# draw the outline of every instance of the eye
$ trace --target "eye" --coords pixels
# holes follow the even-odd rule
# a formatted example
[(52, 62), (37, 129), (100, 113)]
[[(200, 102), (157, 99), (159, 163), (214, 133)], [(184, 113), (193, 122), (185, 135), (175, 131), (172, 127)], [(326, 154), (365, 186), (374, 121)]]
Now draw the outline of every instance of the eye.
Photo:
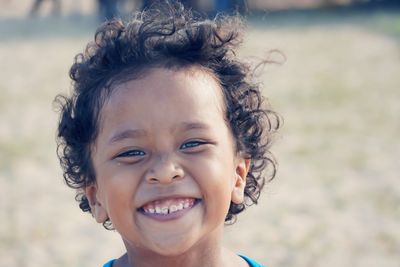
[(198, 147), (202, 145), (207, 144), (207, 143), (203, 141), (193, 140), (195, 141), (190, 141), (186, 142), (181, 145), (180, 149), (188, 149)]
[(126, 151), (117, 155), (115, 158), (122, 158), (139, 157), (144, 156), (147, 154), (144, 151), (140, 150), (130, 150)]

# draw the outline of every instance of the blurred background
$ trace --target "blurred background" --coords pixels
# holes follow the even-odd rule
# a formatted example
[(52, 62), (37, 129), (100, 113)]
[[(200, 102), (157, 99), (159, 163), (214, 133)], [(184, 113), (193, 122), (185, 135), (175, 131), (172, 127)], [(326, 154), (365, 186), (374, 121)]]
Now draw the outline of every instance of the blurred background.
[[(237, 10), (247, 17), (248, 23), (245, 41), (239, 53), (244, 60), (256, 64), (262, 59), (268, 58), (284, 63), (267, 65), (259, 73), (265, 95), (274, 108), (284, 117), (285, 124), (272, 149), (279, 162), (278, 176), (266, 187), (259, 204), (240, 215), (235, 225), (226, 227), (226, 245), (239, 253), (250, 256), (271, 267), (313, 267), (396, 267), (400, 266), (400, 117), (400, 14), (399, 1), (335, 0), (261, 0), (235, 1), (191, 0), (184, 3), (210, 16), (220, 11), (230, 12)], [(52, 103), (56, 94), (71, 92), (68, 71), (74, 57), (93, 37), (94, 30), (101, 21), (116, 14), (125, 16), (148, 5), (149, 1), (120, 0), (116, 3), (108, 0), (0, 0), (0, 218), (0, 267), (79, 266), (101, 266), (106, 261), (123, 253), (124, 249), (117, 233), (105, 230), (94, 222), (90, 215), (82, 213), (74, 199), (74, 192), (65, 185), (55, 152), (55, 132), (58, 116)], [(274, 48), (280, 50), (287, 59), (285, 63), (280, 53), (270, 53)]]

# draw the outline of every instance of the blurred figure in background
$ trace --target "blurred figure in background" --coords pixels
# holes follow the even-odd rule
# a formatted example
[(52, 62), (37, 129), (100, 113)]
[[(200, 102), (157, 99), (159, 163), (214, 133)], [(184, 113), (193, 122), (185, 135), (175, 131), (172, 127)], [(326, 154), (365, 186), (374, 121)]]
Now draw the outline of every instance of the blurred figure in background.
[[(35, 0), (29, 14), (32, 17), (37, 16), (39, 11), (40, 7), (44, 1), (45, 0)], [(61, 0), (52, 0), (53, 3), (52, 14), (53, 15), (57, 16), (60, 15), (61, 11)]]
[[(198, 8), (197, 1), (195, 0), (180, 0), (180, 1), (184, 6), (186, 8), (194, 9), (196, 10)], [(148, 8), (153, 4), (158, 2), (161, 0), (143, 0), (143, 5), (142, 7), (143, 9)]]
[(233, 12), (237, 12), (243, 15), (247, 13), (248, 9), (246, 0), (214, 0), (214, 4), (215, 10), (216, 13), (220, 12), (229, 13)]
[(102, 21), (111, 19), (118, 15), (118, 10), (117, 8), (118, 0), (98, 0), (99, 12), (99, 19)]
[[(140, 1), (134, 0), (98, 0), (99, 12), (99, 17), (101, 21), (113, 19), (111, 18), (121, 15), (118, 9), (119, 6), (126, 4), (127, 1), (135, 2), (136, 5), (138, 1), (139, 6), (141, 5), (142, 9), (146, 9), (153, 5), (161, 0), (144, 0)], [(248, 9), (247, 0), (213, 0), (212, 7), (213, 5), (214, 9), (211, 13), (212, 16), (219, 12), (229, 13), (233, 13), (237, 12), (243, 15), (247, 13)], [(205, 11), (200, 7), (199, 0), (178, 0), (183, 4), (186, 9), (190, 9), (198, 11)]]
[[(217, 13), (221, 12), (226, 13), (233, 13), (237, 12), (243, 15), (247, 13), (248, 9), (247, 0), (212, 0), (212, 4), (213, 8), (210, 15), (213, 16)], [(180, 0), (186, 9), (190, 9), (202, 12), (210, 12), (202, 8), (199, 0)], [(143, 9), (148, 8), (153, 4), (161, 0), (143, 0), (142, 3), (143, 3), (142, 7)]]

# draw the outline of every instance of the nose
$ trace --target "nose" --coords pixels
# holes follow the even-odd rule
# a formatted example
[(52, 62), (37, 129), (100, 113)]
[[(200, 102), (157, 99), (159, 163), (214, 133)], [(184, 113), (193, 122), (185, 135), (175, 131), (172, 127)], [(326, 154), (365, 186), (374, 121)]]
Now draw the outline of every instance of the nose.
[(146, 173), (146, 181), (149, 183), (168, 184), (176, 180), (181, 180), (184, 176), (184, 172), (182, 168), (172, 160), (172, 157), (168, 155), (162, 155), (155, 158), (153, 163), (150, 167)]

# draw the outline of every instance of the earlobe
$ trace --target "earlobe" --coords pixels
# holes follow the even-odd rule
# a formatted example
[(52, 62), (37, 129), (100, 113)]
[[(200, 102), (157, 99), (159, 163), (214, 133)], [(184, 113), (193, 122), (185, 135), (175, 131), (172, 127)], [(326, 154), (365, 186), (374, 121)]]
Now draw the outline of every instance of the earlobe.
[(100, 203), (97, 197), (98, 192), (96, 183), (88, 186), (84, 189), (85, 195), (88, 200), (92, 215), (98, 223), (103, 223), (108, 219), (108, 215), (106, 210), (103, 206), (101, 202)]
[(239, 158), (236, 167), (235, 179), (231, 197), (231, 201), (235, 204), (242, 204), (244, 200), (244, 190), (246, 185), (246, 181), (247, 175), (250, 167), (251, 159)]

